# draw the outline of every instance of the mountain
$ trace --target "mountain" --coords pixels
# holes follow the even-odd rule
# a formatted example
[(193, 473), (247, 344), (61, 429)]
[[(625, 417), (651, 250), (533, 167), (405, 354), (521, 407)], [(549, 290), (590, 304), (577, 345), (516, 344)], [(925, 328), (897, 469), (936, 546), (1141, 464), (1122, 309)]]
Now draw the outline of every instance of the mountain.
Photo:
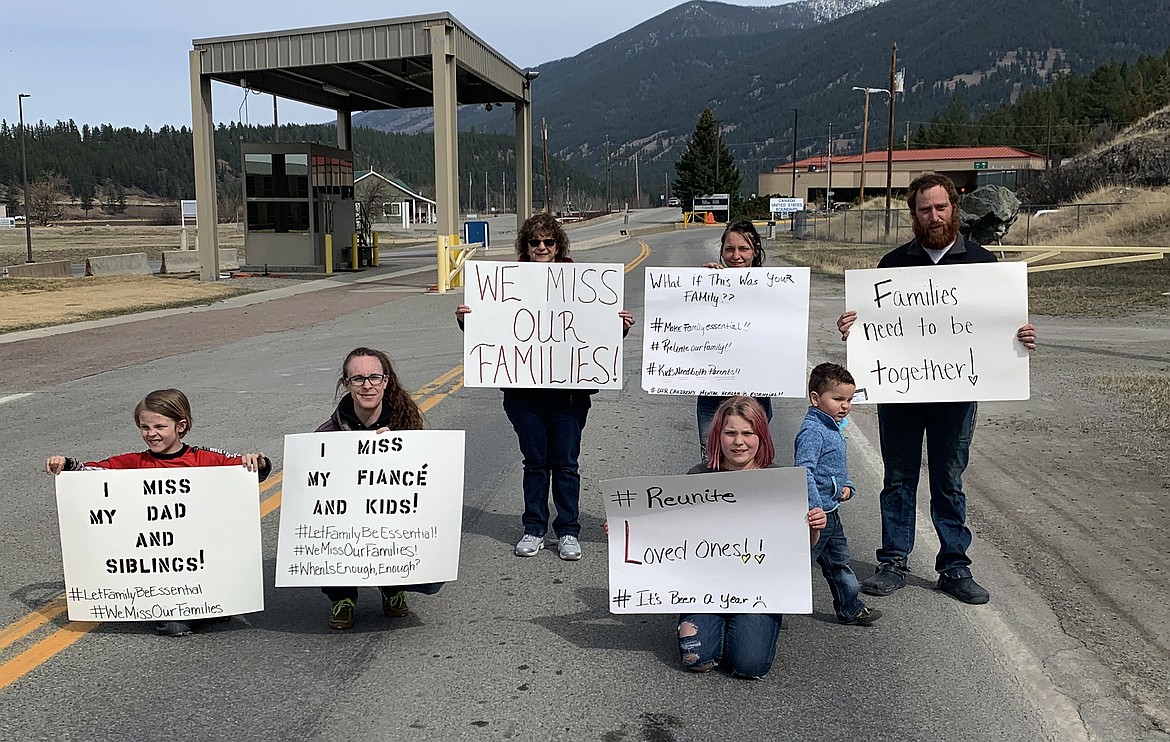
[[(849, 3), (807, 0), (769, 8), (749, 8), (702, 1), (684, 3), (576, 56), (543, 64), (534, 87), (534, 119), (548, 121), (550, 152), (599, 177), (605, 172), (607, 137), (611, 175), (625, 193), (632, 192), (633, 158), (637, 153), (642, 183), (665, 183), (703, 108), (711, 108), (721, 123), (721, 134), (735, 155), (749, 191), (757, 172), (789, 160), (792, 152), (793, 109), (799, 109), (798, 156), (824, 151), (830, 122), (834, 125), (837, 152), (858, 150), (864, 97), (851, 87), (889, 87), (891, 44), (898, 43), (898, 68), (906, 68), (905, 93), (896, 103), (895, 139), (946, 108), (957, 90), (975, 113), (997, 106), (1065, 71), (1087, 72), (1109, 60), (1130, 60), (1142, 53), (1162, 53), (1167, 42), (1164, 30), (1170, 23), (1170, 4), (1161, 0), (984, 0), (892, 0)], [(484, 131), (511, 132), (510, 108), (467, 107), (460, 111), (460, 127)], [(412, 125), (379, 111), (355, 117), (355, 123), (376, 128), (426, 128), (430, 110), (416, 111)], [(887, 137), (885, 94), (870, 95), (870, 148), (885, 147)]]

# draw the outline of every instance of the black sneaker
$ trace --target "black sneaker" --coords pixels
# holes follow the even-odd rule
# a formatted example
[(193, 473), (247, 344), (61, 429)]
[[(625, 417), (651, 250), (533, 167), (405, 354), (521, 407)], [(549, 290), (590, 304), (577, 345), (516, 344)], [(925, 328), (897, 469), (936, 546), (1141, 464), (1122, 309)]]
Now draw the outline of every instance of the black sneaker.
[(960, 601), (969, 604), (986, 604), (990, 598), (989, 591), (978, 584), (971, 575), (970, 570), (964, 568), (954, 571), (950, 575), (940, 574), (937, 585), (938, 589)]
[(878, 609), (867, 607), (863, 607), (861, 611), (852, 619), (840, 621), (843, 625), (848, 625), (869, 626), (882, 617), (882, 612)]
[(351, 628), (354, 624), (354, 614), (356, 606), (355, 601), (347, 597), (332, 604), (329, 624), (330, 628), (338, 630), (345, 630)]
[(174, 637), (185, 636), (193, 633), (191, 624), (187, 622), (171, 621), (173, 622), (161, 622), (156, 625), (156, 633), (162, 636)]
[(881, 562), (874, 575), (860, 583), (860, 590), (867, 594), (877, 596), (886, 596), (905, 586), (905, 580), (908, 570), (903, 564), (895, 562), (891, 563)]

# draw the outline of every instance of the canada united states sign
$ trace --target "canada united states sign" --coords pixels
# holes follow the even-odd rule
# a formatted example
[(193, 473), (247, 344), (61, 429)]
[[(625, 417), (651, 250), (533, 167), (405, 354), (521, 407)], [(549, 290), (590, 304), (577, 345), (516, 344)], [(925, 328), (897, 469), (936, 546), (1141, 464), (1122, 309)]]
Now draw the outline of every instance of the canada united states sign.
[(865, 389), (864, 401), (882, 403), (1020, 400), (1029, 398), (1029, 354), (1016, 337), (1018, 329), (1028, 321), (1027, 265), (1016, 262), (845, 271), (846, 307), (858, 313), (847, 340), (848, 366), (860, 389)]

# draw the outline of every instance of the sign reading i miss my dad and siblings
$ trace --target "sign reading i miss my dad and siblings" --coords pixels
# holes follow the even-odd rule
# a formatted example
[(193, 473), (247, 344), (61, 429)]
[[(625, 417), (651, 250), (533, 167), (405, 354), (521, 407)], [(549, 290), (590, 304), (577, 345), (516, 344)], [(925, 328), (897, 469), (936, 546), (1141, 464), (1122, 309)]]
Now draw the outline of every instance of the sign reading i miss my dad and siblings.
[(285, 435), (285, 463), (276, 568), (276, 586), (390, 586), (452, 581), (457, 578), (463, 497), (465, 431), (335, 432)]
[(472, 311), (465, 322), (465, 386), (477, 387), (621, 389), (622, 382), (622, 347), (623, 325), (618, 313), (623, 308), (624, 270), (619, 264), (550, 263), (474, 261), (467, 264), (466, 302)]
[(130, 470), (93, 470), (60, 473), (55, 480), (69, 619), (91, 621), (185, 621), (263, 611), (263, 576), (257, 475), (239, 466)]
[(807, 474), (805, 468), (776, 468), (685, 476), (647, 476), (602, 481), (609, 533), (610, 611), (616, 613), (812, 613), (809, 549)]
[(646, 268), (645, 307), (647, 328), (644, 334), (642, 388), (652, 394), (799, 396), (805, 395), (810, 273), (808, 268), (756, 268), (714, 270), (703, 268)]
[(1028, 322), (1027, 265), (1016, 262), (845, 271), (846, 307), (858, 313), (847, 340), (848, 366), (864, 396), (856, 400), (882, 403), (1020, 400), (1029, 398), (1029, 354), (1016, 337), (1018, 329)]

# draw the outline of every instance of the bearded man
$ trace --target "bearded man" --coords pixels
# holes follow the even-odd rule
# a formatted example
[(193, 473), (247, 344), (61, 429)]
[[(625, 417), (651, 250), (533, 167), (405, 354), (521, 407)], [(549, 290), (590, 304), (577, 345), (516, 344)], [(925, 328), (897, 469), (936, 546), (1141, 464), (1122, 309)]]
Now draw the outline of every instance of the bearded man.
[[(880, 446), (884, 467), (884, 485), (880, 497), (882, 524), (882, 546), (877, 552), (877, 573), (860, 583), (862, 592), (883, 597), (904, 586), (909, 567), (908, 558), (914, 544), (916, 504), (924, 434), (927, 442), (931, 517), (941, 546), (935, 562), (938, 589), (967, 604), (987, 603), (991, 594), (973, 579), (967, 552), (973, 537), (966, 523), (966, 503), (961, 478), (967, 466), (976, 413), (976, 402), (878, 404)], [(884, 255), (877, 268), (887, 268), (996, 262), (996, 255), (959, 234), (958, 193), (948, 176), (928, 172), (910, 183), (907, 198), (912, 217), (915, 239)], [(1036, 330), (1030, 322), (1019, 329), (1016, 337), (1029, 351), (1036, 348)], [(845, 340), (857, 314), (849, 310), (838, 319), (838, 328)]]

